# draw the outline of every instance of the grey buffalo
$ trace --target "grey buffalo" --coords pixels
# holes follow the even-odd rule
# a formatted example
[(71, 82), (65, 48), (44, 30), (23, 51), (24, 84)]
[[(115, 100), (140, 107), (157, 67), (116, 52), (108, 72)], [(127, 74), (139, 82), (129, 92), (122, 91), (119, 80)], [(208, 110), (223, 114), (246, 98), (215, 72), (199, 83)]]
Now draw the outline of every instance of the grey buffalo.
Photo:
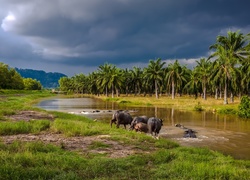
[(188, 129), (184, 131), (184, 136), (182, 137), (187, 138), (196, 138), (196, 133), (195, 135), (196, 132), (191, 129)]
[(149, 132), (148, 130), (148, 132), (152, 135), (154, 134), (155, 137), (157, 137), (160, 131), (162, 126), (163, 126), (163, 120), (155, 117), (150, 117), (152, 118), (149, 118), (147, 123), (148, 127)]
[(134, 126), (135, 131), (138, 132), (142, 132), (147, 133), (148, 131), (148, 127), (146, 123), (138, 122), (140, 123), (136, 123)]
[(132, 123), (131, 121), (130, 129), (133, 130), (136, 124), (141, 122), (147, 124), (148, 120), (148, 117), (146, 116), (136, 116), (135, 118), (134, 116)]
[(126, 125), (128, 124), (130, 125), (133, 119), (131, 115), (127, 112), (125, 111), (119, 110), (114, 113), (110, 122), (111, 128), (112, 126), (112, 124), (115, 123), (117, 128), (119, 128), (120, 124), (123, 124), (125, 129), (126, 129)]

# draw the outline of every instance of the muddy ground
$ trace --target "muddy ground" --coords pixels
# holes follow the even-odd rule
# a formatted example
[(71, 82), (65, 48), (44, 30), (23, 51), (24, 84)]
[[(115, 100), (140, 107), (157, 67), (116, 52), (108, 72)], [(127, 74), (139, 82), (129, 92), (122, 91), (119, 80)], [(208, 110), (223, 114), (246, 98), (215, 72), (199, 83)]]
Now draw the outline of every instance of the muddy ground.
[[(66, 150), (75, 151), (81, 154), (94, 153), (106, 154), (109, 157), (114, 158), (125, 157), (132, 154), (143, 153), (150, 153), (139, 149), (134, 146), (128, 145), (124, 145), (115, 141), (111, 140), (109, 135), (88, 136), (86, 137), (66, 137), (62, 134), (47, 132), (42, 132), (38, 134), (20, 134), (16, 135), (0, 136), (0, 141), (1, 141), (7, 144), (13, 143), (15, 141), (29, 142), (36, 141), (40, 141), (44, 143), (50, 143), (58, 146)], [(17, 121), (24, 120), (26, 121), (44, 119), (53, 120), (54, 118), (53, 116), (42, 112), (32, 111), (20, 111), (19, 113), (6, 117), (7, 118), (13, 121)], [(95, 142), (100, 142), (108, 145), (104, 148), (91, 149), (90, 146)]]

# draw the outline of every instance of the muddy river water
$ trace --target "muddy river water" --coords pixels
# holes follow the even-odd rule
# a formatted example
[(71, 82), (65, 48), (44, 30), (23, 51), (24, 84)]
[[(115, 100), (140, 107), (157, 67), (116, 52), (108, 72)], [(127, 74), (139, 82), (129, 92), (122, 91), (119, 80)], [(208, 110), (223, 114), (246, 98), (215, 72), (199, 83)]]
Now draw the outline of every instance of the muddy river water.
[[(45, 100), (39, 103), (37, 106), (46, 110), (61, 111), (86, 116), (92, 119), (109, 123), (110, 120), (114, 111), (119, 109), (130, 110), (132, 116), (146, 115), (149, 117), (158, 117), (164, 120), (164, 124), (160, 132), (160, 136), (162, 137), (171, 139), (185, 146), (206, 147), (210, 149), (222, 152), (226, 155), (230, 155), (237, 159), (246, 159), (250, 160), (250, 120), (241, 119), (236, 116), (228, 115), (221, 115), (211, 112), (205, 112), (187, 111), (170, 108), (148, 107), (139, 107), (133, 108), (124, 106), (120, 107), (115, 103), (102, 101), (98, 99), (86, 98), (54, 98), (56, 99)], [(192, 129), (197, 132), (197, 138), (183, 138), (184, 130), (175, 126), (178, 122), (188, 128)]]

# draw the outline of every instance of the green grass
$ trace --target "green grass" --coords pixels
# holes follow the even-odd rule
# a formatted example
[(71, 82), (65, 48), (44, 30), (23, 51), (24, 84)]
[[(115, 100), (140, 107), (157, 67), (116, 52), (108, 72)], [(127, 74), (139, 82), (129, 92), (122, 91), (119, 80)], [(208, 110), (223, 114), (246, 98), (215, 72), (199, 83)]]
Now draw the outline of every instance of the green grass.
[[(15, 141), (9, 144), (2, 143), (0, 138), (0, 179), (70, 179), (100, 179), (104, 180), (117, 179), (172, 179), (180, 180), (191, 179), (198, 180), (202, 179), (235, 180), (247, 180), (250, 176), (250, 160), (236, 160), (229, 156), (225, 156), (221, 153), (204, 148), (199, 148), (181, 147), (178, 144), (167, 139), (160, 138), (159, 140), (153, 138), (148, 135), (137, 133), (133, 131), (127, 131), (122, 128), (110, 128), (109, 123), (95, 122), (85, 117), (59, 112), (46, 112), (52, 114), (56, 118), (52, 121), (48, 120), (12, 121), (5, 116), (11, 115), (21, 110), (28, 110), (43, 111), (31, 106), (34, 102), (38, 102), (39, 98), (46, 98), (53, 95), (46, 92), (24, 92), (14, 91), (16, 93), (0, 91), (5, 97), (1, 96), (0, 107), (0, 135), (8, 135), (32, 133), (37, 134), (41, 132), (46, 133), (57, 132), (69, 137), (108, 135), (105, 139), (115, 141), (124, 147), (130, 146), (139, 152), (125, 157), (110, 158), (106, 155), (101, 155), (98, 153), (80, 153), (66, 150), (64, 144), (58, 146), (48, 143), (44, 143), (39, 141), (29, 142)], [(107, 148), (116, 148), (100, 140), (94, 140), (88, 147), (89, 150), (101, 150)], [(137, 98), (136, 102), (141, 102)], [(193, 105), (198, 105), (196, 101)], [(201, 100), (201, 105), (203, 108), (203, 103)]]

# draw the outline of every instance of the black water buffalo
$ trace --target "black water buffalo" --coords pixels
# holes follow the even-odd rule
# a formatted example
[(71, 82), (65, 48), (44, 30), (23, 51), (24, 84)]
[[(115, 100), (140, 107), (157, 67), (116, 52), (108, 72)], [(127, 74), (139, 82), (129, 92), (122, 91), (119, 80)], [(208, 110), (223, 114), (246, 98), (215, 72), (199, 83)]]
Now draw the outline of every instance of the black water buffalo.
[(147, 123), (148, 129), (150, 131), (148, 131), (152, 136), (153, 134), (154, 132), (154, 136), (157, 137), (160, 131), (162, 126), (163, 126), (163, 120), (155, 117), (150, 117), (152, 118), (149, 118)]
[(147, 133), (148, 131), (148, 127), (146, 123), (140, 122), (138, 124), (137, 122), (134, 126), (135, 131), (138, 132), (142, 132)]
[(184, 132), (184, 136), (182, 137), (187, 138), (196, 138), (195, 132), (196, 134), (196, 132), (191, 129), (186, 130)]
[(133, 130), (136, 124), (140, 122), (147, 124), (148, 120), (148, 117), (146, 116), (136, 116), (135, 118), (134, 116), (132, 123), (131, 121), (130, 130)]
[(120, 124), (123, 124), (125, 129), (126, 129), (126, 125), (128, 124), (130, 125), (133, 119), (131, 115), (127, 112), (122, 110), (119, 110), (114, 113), (110, 122), (112, 128), (112, 124), (115, 123), (117, 128), (119, 128)]

